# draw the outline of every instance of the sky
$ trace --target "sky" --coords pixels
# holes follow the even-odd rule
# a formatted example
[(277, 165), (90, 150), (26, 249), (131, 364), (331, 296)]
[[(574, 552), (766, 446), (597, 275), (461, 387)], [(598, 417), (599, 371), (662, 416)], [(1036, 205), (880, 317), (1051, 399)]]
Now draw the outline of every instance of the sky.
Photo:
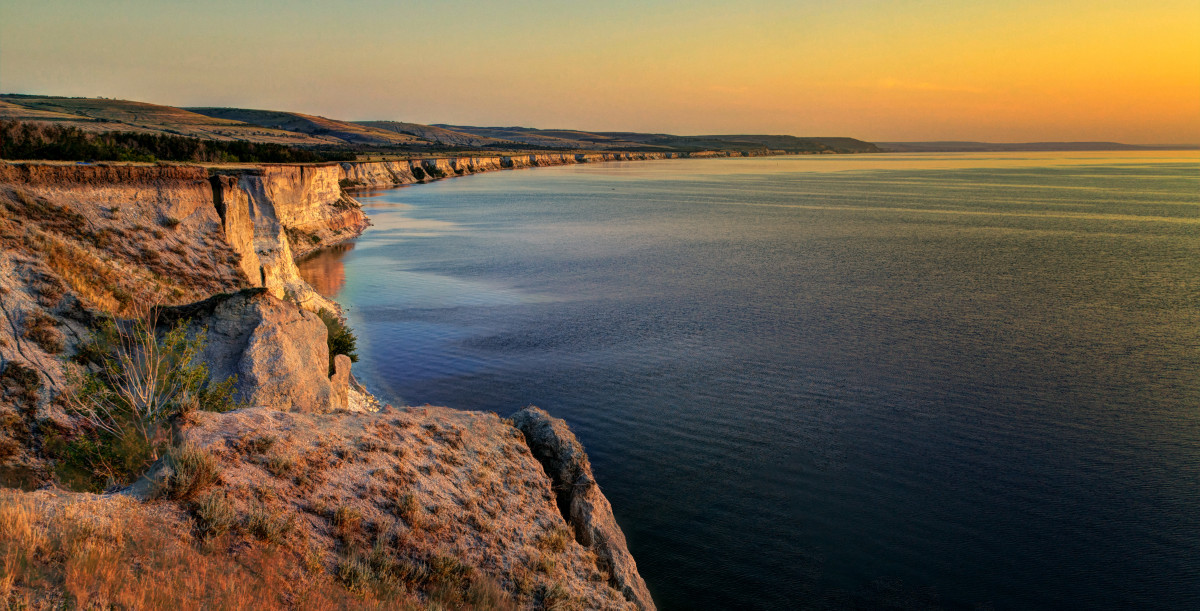
[(399, 120), (421, 123), (662, 132), (686, 135), (752, 133), (855, 137), (866, 140), (1111, 141), (1148, 144), (1200, 143), (1200, 3), (1196, 1), (1018, 0), (654, 1), (557, 2), (509, 0), (501, 2), (366, 0), (315, 1), (137, 0), (3, 0), (0, 4), (0, 92), (129, 99), (178, 106), (225, 106), (295, 111), (348, 120)]

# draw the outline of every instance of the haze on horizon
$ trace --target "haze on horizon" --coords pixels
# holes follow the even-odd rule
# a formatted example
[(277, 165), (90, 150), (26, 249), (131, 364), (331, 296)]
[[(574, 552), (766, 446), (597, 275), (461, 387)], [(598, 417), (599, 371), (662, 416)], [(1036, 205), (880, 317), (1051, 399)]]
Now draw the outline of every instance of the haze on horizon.
[(1100, 0), (999, 0), (992, 2), (850, 0), (836, 3), (763, 0), (738, 5), (719, 1), (568, 3), (534, 1), (497, 3), (360, 0), (346, 2), (201, 0), (185, 3), (144, 0), (6, 0), (0, 8), (0, 92), (129, 99), (178, 106), (223, 106), (287, 110), (351, 120), (385, 119), (417, 122), (690, 134), (753, 133), (857, 137), (865, 140), (1112, 141), (1147, 144), (1200, 143), (1200, 2), (1167, 0), (1149, 4)]

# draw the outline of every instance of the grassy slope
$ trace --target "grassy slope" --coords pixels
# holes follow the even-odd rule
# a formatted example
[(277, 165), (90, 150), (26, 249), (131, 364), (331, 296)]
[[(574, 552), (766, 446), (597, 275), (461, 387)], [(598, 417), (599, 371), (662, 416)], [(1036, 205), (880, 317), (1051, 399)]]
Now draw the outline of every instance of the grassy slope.
[(428, 125), (404, 122), (388, 121), (360, 121), (355, 123), (368, 127), (404, 134), (408, 134), (440, 145), (458, 147), (480, 147), (490, 145), (498, 145), (510, 141)]
[(337, 141), (279, 129), (272, 129), (239, 121), (211, 117), (174, 107), (132, 101), (103, 99), (2, 95), (0, 101), (8, 103), (3, 118), (26, 121), (43, 121), (51, 119), (43, 113), (54, 113), (58, 122), (65, 123), (90, 131), (127, 131), (165, 133), (218, 140), (244, 140), (306, 146), (337, 143)]
[(187, 109), (196, 113), (219, 119), (236, 121), (318, 137), (335, 138), (345, 143), (383, 146), (416, 144), (423, 140), (415, 136), (394, 131), (374, 128), (370, 126), (299, 113), (279, 111), (230, 108), (211, 108), (204, 107)]

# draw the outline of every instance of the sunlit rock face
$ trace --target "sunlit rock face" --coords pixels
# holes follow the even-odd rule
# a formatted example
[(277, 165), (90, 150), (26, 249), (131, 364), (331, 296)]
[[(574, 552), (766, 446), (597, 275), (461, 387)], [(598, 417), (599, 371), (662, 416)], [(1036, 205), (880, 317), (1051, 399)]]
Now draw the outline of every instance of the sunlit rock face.
[(315, 314), (276, 298), (263, 289), (249, 289), (232, 295), (220, 295), (180, 309), (179, 316), (188, 318), (193, 332), (205, 331), (206, 341), (199, 359), (207, 365), (212, 380), (222, 381), (236, 375), (235, 391), (237, 399), (245, 404), (283, 411), (328, 412), (338, 407), (328, 375), (329, 359), (325, 325)]
[(226, 176), (217, 176), (212, 180), (213, 198), (221, 214), (227, 238), (241, 257), (239, 264), (252, 285), (266, 287), (275, 297), (291, 299), (311, 310), (325, 309), (336, 310), (335, 306), (301, 278), (295, 263), (297, 257), (357, 235), (369, 223), (357, 202), (344, 194), (339, 184), (342, 174), (338, 165), (322, 166), (267, 166)]

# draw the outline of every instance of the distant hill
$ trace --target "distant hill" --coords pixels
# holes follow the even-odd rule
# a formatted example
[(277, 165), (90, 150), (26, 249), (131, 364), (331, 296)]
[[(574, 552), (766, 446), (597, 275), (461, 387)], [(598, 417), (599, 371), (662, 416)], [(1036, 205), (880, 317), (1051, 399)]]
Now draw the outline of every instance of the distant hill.
[(429, 142), (454, 147), (465, 147), (469, 148), (500, 145), (513, 141), (493, 138), (476, 134), (460, 132), (442, 127), (413, 123), (390, 121), (358, 121), (354, 123), (368, 127), (411, 135)]
[(395, 131), (380, 129), (360, 124), (335, 120), (322, 117), (293, 112), (228, 108), (197, 107), (184, 110), (211, 117), (257, 125), (270, 128), (300, 133), (315, 137), (331, 137), (349, 144), (383, 145), (411, 144), (422, 139), (415, 136)]
[[(550, 149), (609, 150), (639, 150), (648, 148), (643, 142), (623, 137), (628, 134), (618, 133), (603, 133), (564, 129), (540, 129), (521, 127), (493, 127), (435, 124), (435, 127), (451, 130), (461, 133), (468, 133), (493, 139), (520, 143), (525, 145)], [(658, 136), (653, 134), (630, 134), (637, 136)], [(648, 147), (657, 150), (665, 150), (658, 147)]]
[(223, 141), (239, 140), (260, 143), (272, 143), (305, 146), (320, 146), (340, 143), (337, 139), (319, 137), (284, 129), (274, 129), (239, 121), (208, 116), (179, 108), (132, 101), (89, 98), (73, 98), (0, 94), (0, 119), (30, 122), (42, 122), (74, 127), (93, 133), (117, 131), (176, 135)]
[[(105, 147), (126, 147), (150, 156), (150, 149), (197, 149), (197, 144), (163, 140), (134, 140), (130, 134), (195, 138), (201, 140), (275, 145), (321, 150), (321, 155), (405, 155), (478, 150), (489, 154), (547, 150), (558, 151), (695, 152), (712, 151), (748, 154), (797, 153), (873, 153), (881, 150), (872, 143), (845, 137), (799, 137), (787, 135), (719, 135), (683, 136), (660, 133), (620, 132), (596, 132), (568, 129), (540, 129), (524, 127), (492, 127), (439, 124), (429, 125), (397, 121), (345, 121), (290, 111), (213, 107), (182, 108), (127, 100), (0, 94), (0, 121), (56, 126), (59, 130), (44, 129), (25, 139), (22, 150), (38, 150), (55, 145), (50, 140), (60, 136), (88, 146), (99, 146), (96, 134), (123, 133), (122, 138), (104, 140)], [(256, 149), (252, 152), (216, 147), (216, 151), (237, 156), (245, 155), (305, 156), (274, 149)], [(69, 135), (70, 128), (85, 133)]]
[(588, 132), (579, 130), (465, 126), (439, 124), (438, 126), (458, 132), (475, 134), (550, 148), (614, 150), (671, 151), (730, 150), (749, 152), (779, 151), (793, 154), (804, 153), (858, 153), (881, 152), (874, 144), (850, 138), (838, 137), (810, 137), (804, 138), (786, 135), (725, 135), (681, 136), (657, 133), (619, 132)]
[(1019, 143), (997, 143), (962, 141), (932, 141), (928, 142), (882, 142), (876, 143), (879, 148), (889, 152), (1026, 152), (1115, 151), (1165, 150), (1197, 149), (1199, 145), (1134, 145), (1112, 142), (1041, 142)]
[(841, 137), (798, 137), (786, 135), (710, 135), (686, 137), (669, 136), (659, 141), (665, 144), (672, 144), (676, 146), (693, 146), (704, 148), (747, 150), (764, 149), (792, 154), (817, 153), (877, 153), (881, 151), (875, 144), (851, 138)]

